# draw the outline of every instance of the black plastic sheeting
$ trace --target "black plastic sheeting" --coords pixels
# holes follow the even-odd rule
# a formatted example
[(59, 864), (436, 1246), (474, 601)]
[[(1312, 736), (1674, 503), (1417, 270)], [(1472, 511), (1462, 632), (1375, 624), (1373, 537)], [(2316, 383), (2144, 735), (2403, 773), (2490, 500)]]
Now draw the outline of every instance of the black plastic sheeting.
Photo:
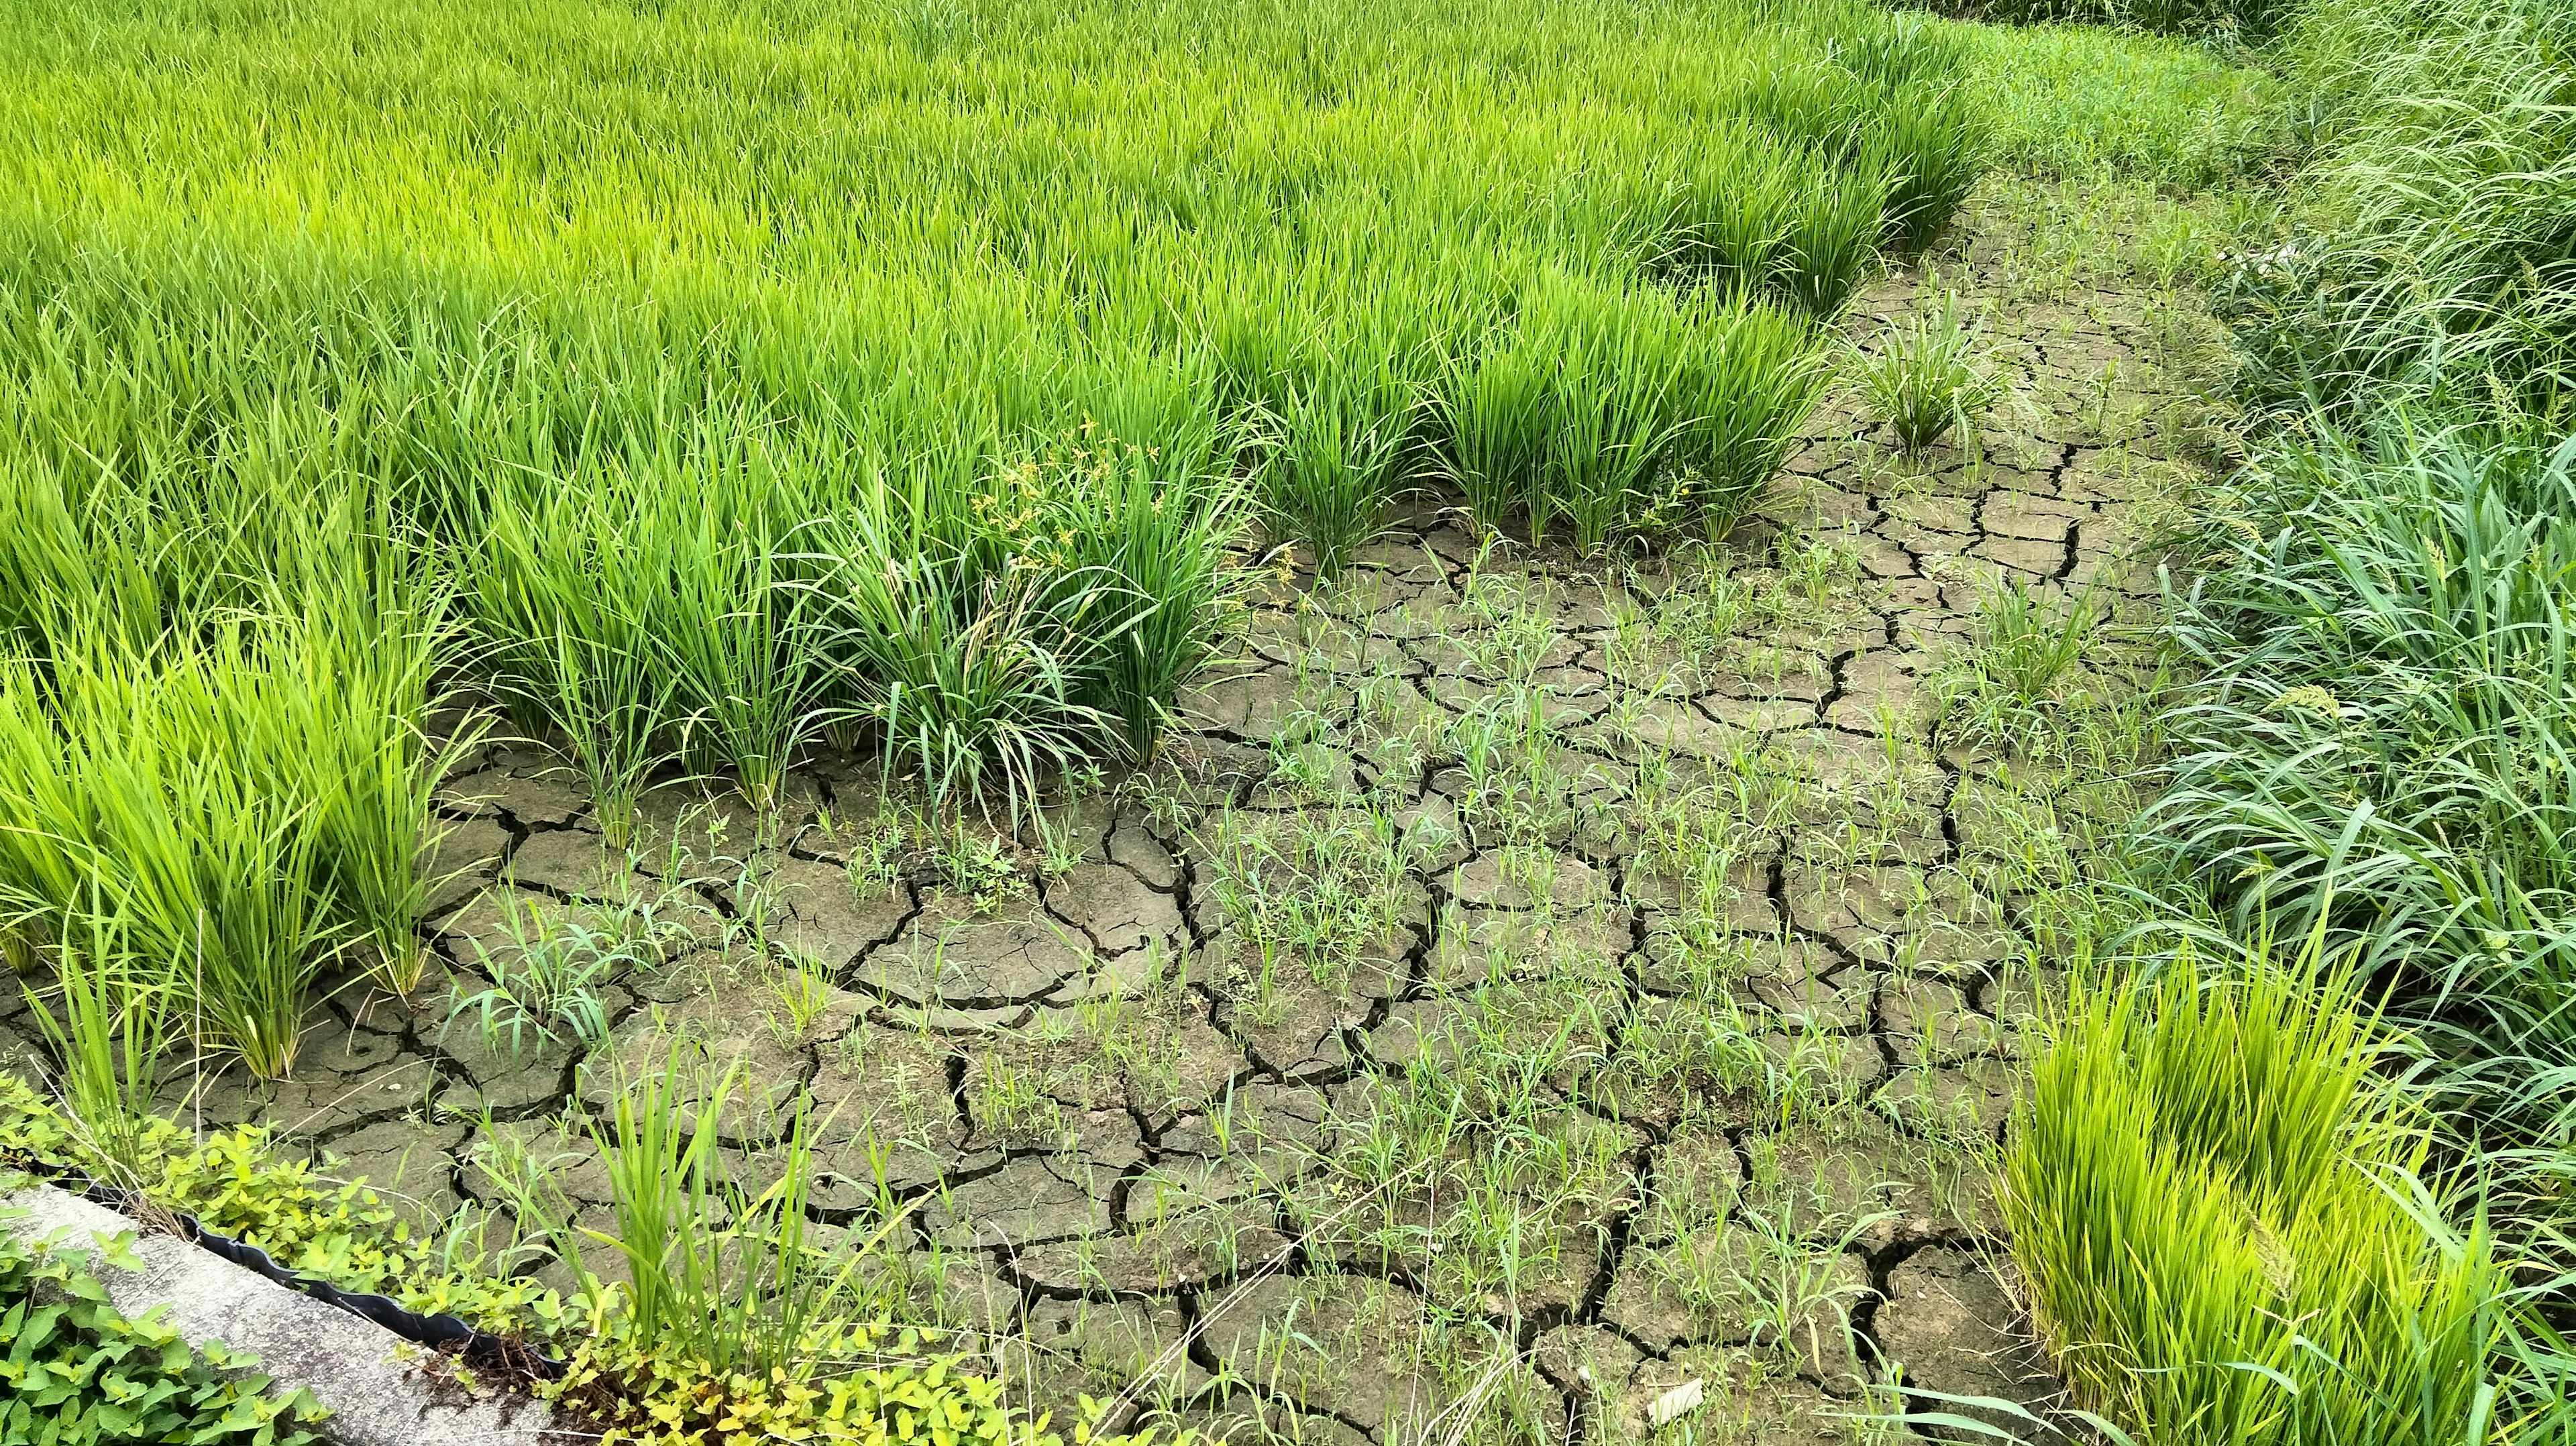
[[(192, 1216), (176, 1213), (183, 1237), (230, 1263), (370, 1321), (404, 1339), (453, 1356), (474, 1369), (506, 1374), (518, 1373), (549, 1380), (560, 1378), (567, 1363), (541, 1354), (515, 1338), (482, 1333), (453, 1315), (420, 1315), (379, 1294), (344, 1291), (325, 1280), (281, 1266), (258, 1247), (205, 1228)], [(127, 1191), (98, 1181), (79, 1169), (38, 1160), (31, 1169), (71, 1192), (122, 1213)]]

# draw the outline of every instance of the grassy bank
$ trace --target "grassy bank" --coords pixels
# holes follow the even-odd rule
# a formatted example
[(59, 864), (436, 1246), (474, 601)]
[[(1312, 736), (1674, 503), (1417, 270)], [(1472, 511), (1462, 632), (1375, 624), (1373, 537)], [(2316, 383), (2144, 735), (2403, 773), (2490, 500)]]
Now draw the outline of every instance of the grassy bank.
[[(2249, 197), (2273, 197), (2212, 278), (2240, 357), (2247, 456), (2178, 541), (2168, 637), (2189, 680), (2167, 707), (2160, 798), (2139, 822), (2139, 881), (2151, 897), (2150, 926), (2069, 1005), (2010, 1156), (2016, 1261), (2078, 1395), (2147, 1440), (2555, 1440), (2570, 1433), (2565, 1184), (2576, 1172), (2563, 1095), (2576, 1048), (2567, 983), (2566, 759), (2576, 728), (2566, 689), (2569, 343), (2576, 338), (2576, 171), (2569, 171), (2567, 15), (2544, 5), (2376, 7), (2322, 0), (2295, 12), (2266, 56), (2280, 101), (2243, 154)], [(2299, 1125), (2289, 1106), (2317, 1095), (2291, 1076), (2337, 1084), (2338, 1105)]]

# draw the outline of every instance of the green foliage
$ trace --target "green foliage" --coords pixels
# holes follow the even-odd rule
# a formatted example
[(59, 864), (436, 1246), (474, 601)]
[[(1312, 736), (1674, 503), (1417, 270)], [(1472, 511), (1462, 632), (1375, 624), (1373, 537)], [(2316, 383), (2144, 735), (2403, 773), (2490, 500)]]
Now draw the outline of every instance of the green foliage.
[(459, 980), (449, 1001), (447, 1030), (470, 1017), (489, 1046), (516, 1059), (568, 1038), (596, 1048), (607, 1044), (608, 1024), (599, 986), (625, 969), (659, 961), (659, 951), (609, 922), (596, 926), (571, 909), (553, 908), (514, 893), (508, 898), (502, 923), (511, 940), (502, 950), (478, 950), (477, 968), (489, 981), (484, 989), (468, 991)]
[[(469, 1242), (433, 1244), (413, 1237), (409, 1227), (362, 1181), (333, 1180), (323, 1168), (275, 1149), (263, 1131), (248, 1126), (196, 1139), (172, 1120), (155, 1116), (142, 1121), (136, 1157), (123, 1172), (124, 1179), (163, 1209), (193, 1215), (207, 1228), (257, 1246), (287, 1268), (305, 1271), (349, 1291), (385, 1294), (415, 1312), (453, 1314), (483, 1329), (547, 1339), (567, 1315), (556, 1294), (526, 1279), (500, 1277), (473, 1267)], [(15, 1075), (0, 1070), (0, 1154), (25, 1156), (97, 1171), (102, 1164), (86, 1133)]]
[(14, 845), (0, 896), (51, 938), (78, 937), (81, 912), (101, 901), (120, 916), (119, 944), (135, 957), (137, 978), (177, 977), (208, 1046), (236, 1051), (256, 1074), (275, 1078), (292, 1066), (309, 981), (346, 936), (325, 892), (311, 801), (284, 790), (270, 719), (299, 705), (306, 672), (294, 664), (291, 639), (273, 648), (247, 630), (230, 630), (209, 646), (165, 652), (159, 667), (125, 659), (58, 660), (50, 679), (27, 662), (0, 671), (0, 798)]
[(851, 503), (805, 529), (799, 564), (814, 568), (809, 636), (826, 674), (821, 696), (844, 726), (875, 738), (889, 772), (917, 777), (937, 807), (962, 799), (987, 809), (998, 798), (1017, 822), (1045, 783), (1099, 757), (1148, 756), (1170, 720), (1171, 698), (1211, 647), (1229, 585), (1223, 551), (1237, 533), (1238, 492), (1210, 472), (1205, 449), (1125, 442), (1090, 425), (976, 477), (868, 474)]
[(1976, 424), (2000, 390), (1982, 341), (1982, 320), (1962, 321), (1955, 292), (1945, 292), (1932, 312), (1916, 314), (1885, 332), (1875, 353), (1855, 352), (1848, 368), (1867, 403), (1894, 431), (1899, 445), (1908, 452), (1918, 451), (1956, 430), (1965, 444), (1974, 445)]
[(2381, 443), (2382, 462), (2346, 441), (2275, 445), (2202, 535), (2209, 577), (2178, 609), (2174, 633), (2204, 671), (2174, 720), (2182, 742), (2169, 789), (2145, 820), (2175, 872), (2242, 932), (2266, 925), (2322, 934), (2386, 971), (2394, 1013), (2431, 1032), (2489, 1149), (2507, 1139), (2540, 1152), (2502, 1151), (2491, 1156), (2517, 1232), (2536, 1231), (2564, 1252), (2570, 1216), (2555, 1183), (2576, 1153), (2565, 1113), (2543, 1102), (2576, 1047), (2567, 1001), (2576, 985), (2576, 861), (2566, 824), (2576, 809), (2568, 720), (2576, 714), (2566, 607), (2576, 548), (2576, 441), (2506, 442), (2454, 433)]
[[(603, 1388), (613, 1401), (602, 1443), (641, 1446), (734, 1446), (779, 1439), (864, 1446), (923, 1441), (939, 1446), (1057, 1446), (1061, 1438), (1010, 1407), (1000, 1381), (965, 1371), (960, 1354), (935, 1354), (944, 1339), (937, 1331), (835, 1322), (816, 1326), (791, 1343), (800, 1369), (766, 1374), (721, 1371), (638, 1329), (635, 1316), (610, 1309), (603, 1302), (565, 1377), (540, 1387), (544, 1398), (591, 1404)], [(869, 1363), (819, 1374), (812, 1366), (817, 1361)], [(1150, 1443), (1151, 1431), (1133, 1440)]]
[[(244, 1446), (299, 1446), (322, 1439), (309, 1428), (325, 1414), (306, 1392), (271, 1394), (272, 1380), (255, 1370), (256, 1358), (212, 1344), (196, 1353), (153, 1313), (133, 1321), (112, 1307), (97, 1271), (142, 1268), (130, 1253), (130, 1237), (120, 1237), (96, 1253), (58, 1241), (40, 1244), (0, 1231), (0, 1446), (116, 1446), (132, 1442), (240, 1443)], [(24, 1213), (0, 1210), (0, 1220)]]
[(1996, 750), (2029, 762), (2068, 763), (2123, 774), (2162, 750), (2167, 667), (2148, 667), (2143, 648), (2118, 649), (2105, 634), (2104, 602), (2091, 591), (2037, 585), (2009, 576), (1996, 579), (1985, 591), (1968, 645), (1953, 652), (1931, 678), (1938, 736), (1955, 745)]
[(2407, 1105), (2373, 1070), (2377, 1051), (2343, 984), (2317, 974), (2315, 960), (2274, 959), (2258, 951), (2241, 967), (2202, 971), (2187, 951), (2146, 983), (2081, 989), (2033, 1072), (2030, 1098), (2010, 1130), (2003, 1199), (2014, 1257), (2056, 1361), (2083, 1403), (2157, 1439), (2222, 1442), (2458, 1442), (2507, 1436), (2514, 1397), (2493, 1356), (2518, 1331), (2537, 1328), (2483, 1227), (2452, 1236), (2414, 1183), (2428, 1146)]
[(2177, 186), (2204, 186), (2227, 180), (2252, 161), (2275, 119), (2276, 82), (2260, 69), (2226, 60), (2200, 44), (2087, 25), (1970, 28), (1971, 66), (1993, 118), (1996, 161), (2042, 177), (2080, 178), (2108, 171)]
[(2322, 407), (2346, 422), (2396, 398), (2511, 425), (2527, 415), (2564, 427), (2576, 373), (2576, 113), (2567, 102), (2576, 78), (2576, 15), (2550, 0), (2393, 6), (2323, 0), (2305, 7), (2281, 46), (2282, 65), (2301, 100), (2298, 135), (2309, 155), (2284, 207), (2287, 235), (2243, 254), (2222, 293), (2248, 363), (2253, 396), (2285, 415)]
[(1936, 7), (1966, 18), (2019, 25), (2085, 24), (2177, 36), (2221, 36), (2243, 43), (2258, 44), (2271, 39), (2296, 10), (2290, 0), (1945, 0)]
[(1397, 491), (1419, 403), (1402, 376), (1384, 372), (1352, 378), (1331, 378), (1291, 388), (1279, 412), (1277, 441), (1263, 457), (1256, 492), (1275, 536), (1310, 542), (1320, 574), (1336, 575), (1352, 550), (1375, 536)]
[(145, 976), (141, 963), (121, 943), (118, 917), (92, 904), (82, 932), (53, 948), (54, 986), (47, 997), (22, 981), (36, 1029), (58, 1061), (57, 1085), (63, 1108), (79, 1131), (84, 1150), (112, 1176), (129, 1176), (142, 1160), (157, 1089), (175, 980), (165, 971)]
[(1574, 276), (1541, 277), (1521, 296), (1515, 328), (1471, 364), (1453, 366), (1440, 407), (1445, 435), (1443, 468), (1466, 496), (1479, 523), (1498, 528), (1517, 513), (1542, 540), (1561, 518), (1579, 549), (1594, 551), (1616, 537), (1693, 526), (1720, 535), (1758, 501), (1814, 399), (1823, 377), (1804, 321), (1768, 302), (1703, 290), (1681, 300), (1609, 289)]
[[(386, 1293), (414, 1312), (454, 1314), (483, 1330), (520, 1335), (570, 1355), (570, 1371), (538, 1391), (599, 1421), (609, 1442), (739, 1446), (779, 1439), (875, 1446), (922, 1440), (952, 1446), (1054, 1446), (1061, 1438), (1011, 1405), (1004, 1382), (962, 1370), (966, 1353), (937, 1332), (857, 1318), (859, 1269), (902, 1213), (891, 1211), (876, 1237), (850, 1237), (829, 1248), (807, 1234), (804, 1191), (812, 1168), (796, 1123), (778, 1181), (755, 1195), (722, 1173), (716, 1135), (743, 1080), (737, 1070), (709, 1083), (678, 1054), (622, 1092), (614, 1123), (599, 1131), (618, 1201), (614, 1234), (570, 1226), (560, 1197), (537, 1185), (512, 1200), (569, 1260), (581, 1260), (585, 1241), (610, 1247), (627, 1266), (627, 1279), (610, 1286), (585, 1273), (585, 1299), (570, 1306), (531, 1280), (456, 1266), (465, 1241), (420, 1242), (361, 1182), (332, 1182), (310, 1164), (280, 1156), (256, 1130), (233, 1130), (196, 1143), (168, 1119), (150, 1121), (140, 1185), (157, 1205), (194, 1214), (208, 1227), (260, 1246), (281, 1263), (354, 1291)], [(216, 1377), (252, 1363), (211, 1349), (201, 1365), (156, 1325), (123, 1323), (97, 1304), (96, 1286), (62, 1252), (40, 1255), (0, 1234), (0, 1383), (21, 1393), (0, 1410), (0, 1444), (177, 1439), (296, 1444), (286, 1403), (259, 1400), (265, 1377)], [(82, 1161), (77, 1131), (16, 1077), (0, 1071), (0, 1153)], [(63, 1409), (57, 1435), (15, 1407), (28, 1400)], [(34, 1285), (72, 1298), (66, 1307), (21, 1301)], [(156, 1435), (157, 1424), (185, 1422), (205, 1436)], [(1152, 1446), (1152, 1431), (1115, 1441)], [(1072, 1439), (1094, 1441), (1086, 1422)]]

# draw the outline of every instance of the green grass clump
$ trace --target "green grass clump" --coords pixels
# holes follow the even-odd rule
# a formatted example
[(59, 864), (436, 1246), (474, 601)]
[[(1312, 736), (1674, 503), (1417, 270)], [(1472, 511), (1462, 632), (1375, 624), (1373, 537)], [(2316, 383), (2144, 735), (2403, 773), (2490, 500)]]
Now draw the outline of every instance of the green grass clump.
[(1982, 340), (1982, 323), (1961, 318), (1955, 292), (1946, 292), (1930, 314), (1916, 314), (1888, 330), (1875, 353), (1856, 354), (1850, 367), (1864, 400), (1893, 430), (1901, 449), (1917, 452), (1955, 430), (1969, 446), (1975, 443), (1974, 427), (2000, 391)]
[(10, 866), (1, 883), (18, 928), (44, 940), (77, 940), (82, 912), (101, 896), (124, 922), (128, 947), (151, 973), (184, 979), (190, 1020), (207, 1045), (235, 1052), (262, 1077), (280, 1076), (292, 1066), (308, 987), (338, 940), (325, 888), (314, 804), (280, 787), (279, 739), (262, 726), (269, 714), (294, 708), (300, 673), (239, 634), (171, 660), (158, 673), (110, 663), (65, 663), (50, 681), (23, 661), (0, 676), (0, 776), (8, 779)]
[(1823, 373), (1804, 320), (1773, 303), (1703, 290), (1683, 299), (1615, 291), (1562, 275), (1543, 278), (1521, 297), (1515, 327), (1486, 353), (1451, 370), (1440, 405), (1444, 468), (1481, 524), (1494, 529), (1517, 517), (1540, 539), (1563, 523), (1576, 547), (1589, 551), (1628, 531), (1693, 527), (1721, 535), (1758, 500), (1817, 395)]
[(2430, 1201), (2408, 1193), (2426, 1162), (2426, 1140), (2397, 1094), (2375, 1073), (2368, 1025), (2341, 990), (2271, 964), (2204, 976), (2184, 957), (2151, 983), (2081, 992), (2034, 1069), (2029, 1103), (2014, 1119), (2002, 1196), (2016, 1262), (2055, 1360), (2083, 1404), (2157, 1440), (2225, 1442), (2458, 1442), (2507, 1437), (2514, 1397), (2491, 1360), (2520, 1324), (2518, 1295), (2483, 1229), (2455, 1237), (2441, 1228)]

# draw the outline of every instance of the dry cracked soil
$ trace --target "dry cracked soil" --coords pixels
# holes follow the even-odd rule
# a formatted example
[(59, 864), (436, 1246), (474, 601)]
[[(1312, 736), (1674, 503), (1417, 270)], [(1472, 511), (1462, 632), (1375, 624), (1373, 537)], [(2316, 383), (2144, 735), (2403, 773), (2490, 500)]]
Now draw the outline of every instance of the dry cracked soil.
[[(1251, 590), (1223, 658), (1185, 699), (1192, 726), (1148, 768), (1063, 806), (1016, 842), (890, 804), (865, 759), (819, 758), (766, 820), (720, 794), (664, 789), (629, 849), (612, 850), (550, 756), (497, 748), (449, 788), (433, 985), (413, 1002), (334, 996), (285, 1083), (212, 1082), (206, 1117), (264, 1120), (444, 1221), (467, 1202), (504, 1203), (492, 1172), (532, 1169), (597, 1222), (608, 1182), (578, 1123), (675, 1040), (742, 1069), (730, 1158), (754, 1177), (803, 1103), (816, 1147), (818, 1218), (871, 1231), (891, 1201), (880, 1286), (958, 1327), (1061, 1423), (1086, 1393), (1118, 1413), (1337, 1445), (1480, 1436), (1631, 1437), (1674, 1417), (1711, 1441), (1865, 1438), (1893, 1383), (2045, 1407), (2060, 1389), (2023, 1333), (1991, 1180), (2029, 1014), (2054, 975), (2038, 912), (2081, 864), (2088, 826), (2123, 806), (2081, 762), (1962, 740), (1953, 728), (2011, 581), (2110, 618), (2152, 594), (2151, 513), (2190, 480), (2189, 395), (2167, 363), (2180, 302), (2131, 268), (2068, 269), (2063, 242), (1989, 198), (1938, 256), (1868, 288), (1848, 324), (1859, 346), (1949, 287), (1987, 314), (1985, 341), (2007, 389), (1978, 442), (1904, 459), (1848, 397), (1828, 398), (1764, 508), (1718, 547), (1611, 561), (1483, 542), (1427, 502), (1326, 585), (1284, 561)], [(449, 1013), (499, 972), (579, 985), (552, 1036)], [(2131, 684), (2100, 647), (2075, 667), (2105, 697)]]

